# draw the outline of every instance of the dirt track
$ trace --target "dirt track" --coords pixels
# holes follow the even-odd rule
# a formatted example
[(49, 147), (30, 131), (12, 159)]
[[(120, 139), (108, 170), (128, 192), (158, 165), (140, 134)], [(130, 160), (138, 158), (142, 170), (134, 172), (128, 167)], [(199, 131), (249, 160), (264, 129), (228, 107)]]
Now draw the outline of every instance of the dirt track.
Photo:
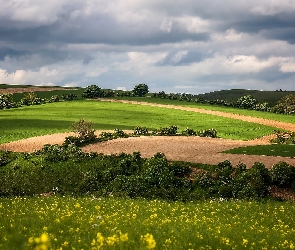
[[(213, 164), (217, 164), (222, 161), (229, 160), (235, 165), (239, 162), (245, 163), (248, 167), (252, 166), (254, 162), (263, 162), (268, 168), (280, 161), (284, 161), (295, 166), (295, 158), (263, 156), (258, 156), (225, 154), (220, 152), (228, 149), (253, 145), (262, 145), (269, 144), (270, 137), (267, 137), (249, 141), (243, 141), (223, 139), (204, 138), (200, 137), (172, 136), (163, 137), (157, 136), (151, 136), (147, 137), (141, 136), (114, 140), (87, 146), (82, 149), (86, 152), (93, 151), (106, 154), (117, 154), (123, 152), (130, 153), (140, 151), (143, 157), (150, 157), (159, 152), (164, 153), (169, 160), (174, 160)], [(34, 150), (41, 149), (44, 144), (61, 144), (66, 136), (70, 136), (70, 132), (63, 134), (58, 134), (35, 137), (9, 143), (0, 145), (0, 149), (22, 152), (33, 152)], [(125, 101), (124, 102), (134, 103), (142, 105), (160, 106), (160, 107), (180, 109), (185, 110), (202, 113), (208, 113), (228, 117), (234, 119), (240, 119), (245, 121), (254, 122), (279, 128), (295, 131), (295, 124), (286, 123), (264, 119), (213, 111), (204, 110), (195, 108), (182, 107), (170, 105), (162, 105), (147, 103), (141, 103)], [(131, 133), (130, 130), (125, 132)]]

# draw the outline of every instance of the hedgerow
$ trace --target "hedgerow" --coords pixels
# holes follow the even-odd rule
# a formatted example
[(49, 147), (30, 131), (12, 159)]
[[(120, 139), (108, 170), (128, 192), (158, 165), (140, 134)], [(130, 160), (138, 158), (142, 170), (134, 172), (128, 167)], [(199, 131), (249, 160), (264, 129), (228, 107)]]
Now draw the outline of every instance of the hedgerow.
[(99, 196), (138, 197), (153, 199), (179, 200), (186, 201), (214, 198), (257, 199), (262, 199), (269, 196), (269, 189), (273, 186), (295, 189), (295, 168), (284, 163), (279, 163), (269, 170), (261, 163), (255, 163), (249, 170), (242, 162), (234, 168), (229, 161), (220, 162), (217, 167), (199, 164), (196, 170), (193, 163), (168, 161), (163, 153), (158, 153), (150, 158), (142, 158), (139, 152), (131, 154), (107, 155), (92, 153), (85, 153), (79, 148), (74, 145), (63, 146), (55, 145), (45, 145), (42, 150), (31, 153), (23, 153), (1, 152), (0, 183), (0, 196), (30, 196), (44, 194), (81, 195), (90, 194)]

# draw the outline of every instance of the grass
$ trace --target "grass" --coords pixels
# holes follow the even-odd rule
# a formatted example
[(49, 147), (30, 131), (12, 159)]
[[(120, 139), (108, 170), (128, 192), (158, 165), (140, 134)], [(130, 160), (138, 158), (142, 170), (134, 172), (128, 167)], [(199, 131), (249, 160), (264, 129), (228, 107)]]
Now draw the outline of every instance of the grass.
[(295, 245), (294, 234), (295, 222), (294, 218), (295, 208), (294, 203), (269, 201), (262, 203), (258, 202), (230, 201), (225, 202), (217, 201), (190, 203), (136, 200), (115, 199), (111, 198), (101, 199), (86, 197), (82, 198), (60, 197), (37, 197), (33, 198), (24, 198), (0, 199), (1, 222), (0, 231), (0, 249), (48, 249), (40, 247), (50, 246), (54, 249), (99, 249), (100, 245), (104, 249), (272, 249), (293, 249)]
[(204, 129), (215, 128), (219, 137), (225, 138), (247, 140), (273, 133), (274, 128), (266, 126), (211, 115), (179, 110), (120, 103), (102, 102), (94, 100), (78, 100), (80, 101), (62, 102), (17, 108), (18, 109), (1, 110), (0, 114), (1, 118), (0, 128), (1, 132), (0, 143), (2, 143), (40, 135), (70, 131), (70, 127), (72, 123), (82, 118), (88, 121), (92, 121), (96, 130), (112, 130), (116, 128), (127, 130), (132, 130), (137, 126), (143, 126), (152, 129), (156, 129), (173, 125), (177, 125), (180, 131), (188, 127), (192, 128), (196, 131)]
[(196, 103), (194, 102), (188, 102), (176, 100), (163, 99), (150, 97), (143, 98), (137, 97), (124, 97), (120, 98), (116, 98), (119, 99), (135, 101), (144, 102), (155, 103), (171, 105), (181, 106), (185, 106), (204, 109), (224, 112), (238, 114), (248, 116), (256, 117), (273, 120), (295, 124), (295, 116), (290, 115), (276, 114), (276, 113), (257, 111), (253, 110), (243, 109), (228, 107), (213, 105)]
[(262, 145), (254, 146), (242, 147), (224, 151), (224, 153), (238, 154), (255, 155), (261, 155), (274, 156), (291, 157), (295, 157), (295, 145), (274, 144), (272, 145)]

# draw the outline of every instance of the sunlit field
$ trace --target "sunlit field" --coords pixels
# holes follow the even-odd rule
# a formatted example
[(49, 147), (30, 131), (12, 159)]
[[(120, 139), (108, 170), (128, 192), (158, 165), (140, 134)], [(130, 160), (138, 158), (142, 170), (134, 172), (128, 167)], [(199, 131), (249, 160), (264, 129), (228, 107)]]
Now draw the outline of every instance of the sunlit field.
[(252, 139), (273, 133), (274, 128), (257, 124), (210, 115), (180, 110), (119, 103), (93, 101), (81, 101), (61, 102), (4, 110), (1, 111), (1, 119), (0, 128), (1, 132), (0, 139), (0, 143), (2, 143), (40, 135), (62, 132), (69, 132), (71, 124), (79, 119), (83, 119), (93, 122), (94, 128), (98, 130), (108, 130), (119, 129), (132, 130), (137, 126), (142, 126), (151, 129), (156, 129), (173, 125), (177, 125), (181, 131), (188, 127), (196, 130), (200, 130), (213, 128), (217, 130), (218, 136), (223, 138), (247, 140)]
[(207, 202), (189, 203), (139, 200), (89, 197), (80, 198), (58, 197), (38, 197), (33, 198), (0, 198), (0, 205), (1, 223), (0, 230), (0, 249), (7, 249), (155, 249), (295, 249), (295, 221), (294, 217), (295, 211), (294, 203), (284, 202), (253, 202), (212, 200)]

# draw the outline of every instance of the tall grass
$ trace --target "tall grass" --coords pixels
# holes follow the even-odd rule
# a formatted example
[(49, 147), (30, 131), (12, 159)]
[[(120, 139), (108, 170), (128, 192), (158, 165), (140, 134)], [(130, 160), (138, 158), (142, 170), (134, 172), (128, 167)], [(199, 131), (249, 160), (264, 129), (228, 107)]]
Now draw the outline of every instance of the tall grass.
[(294, 218), (295, 208), (293, 203), (268, 202), (262, 203), (255, 202), (233, 201), (224, 202), (220, 201), (189, 203), (137, 200), (85, 198), (53, 197), (42, 198), (26, 198), (0, 199), (1, 222), (0, 231), (0, 249), (30, 249), (45, 246), (57, 249), (175, 249), (293, 249), (295, 245), (294, 234), (295, 222)]
[(3, 143), (34, 136), (61, 132), (70, 131), (70, 127), (73, 122), (82, 119), (93, 122), (95, 130), (106, 130), (118, 128), (125, 130), (129, 129), (133, 130), (137, 126), (141, 126), (148, 127), (150, 130), (173, 125), (177, 125), (181, 131), (188, 127), (198, 131), (203, 129), (216, 128), (219, 137), (225, 138), (247, 140), (273, 133), (274, 128), (247, 122), (240, 121), (211, 115), (179, 110), (120, 103), (102, 102), (94, 100), (90, 101), (84, 100), (82, 101), (60, 102), (19, 108), (0, 111), (1, 122), (0, 123), (0, 143)]

